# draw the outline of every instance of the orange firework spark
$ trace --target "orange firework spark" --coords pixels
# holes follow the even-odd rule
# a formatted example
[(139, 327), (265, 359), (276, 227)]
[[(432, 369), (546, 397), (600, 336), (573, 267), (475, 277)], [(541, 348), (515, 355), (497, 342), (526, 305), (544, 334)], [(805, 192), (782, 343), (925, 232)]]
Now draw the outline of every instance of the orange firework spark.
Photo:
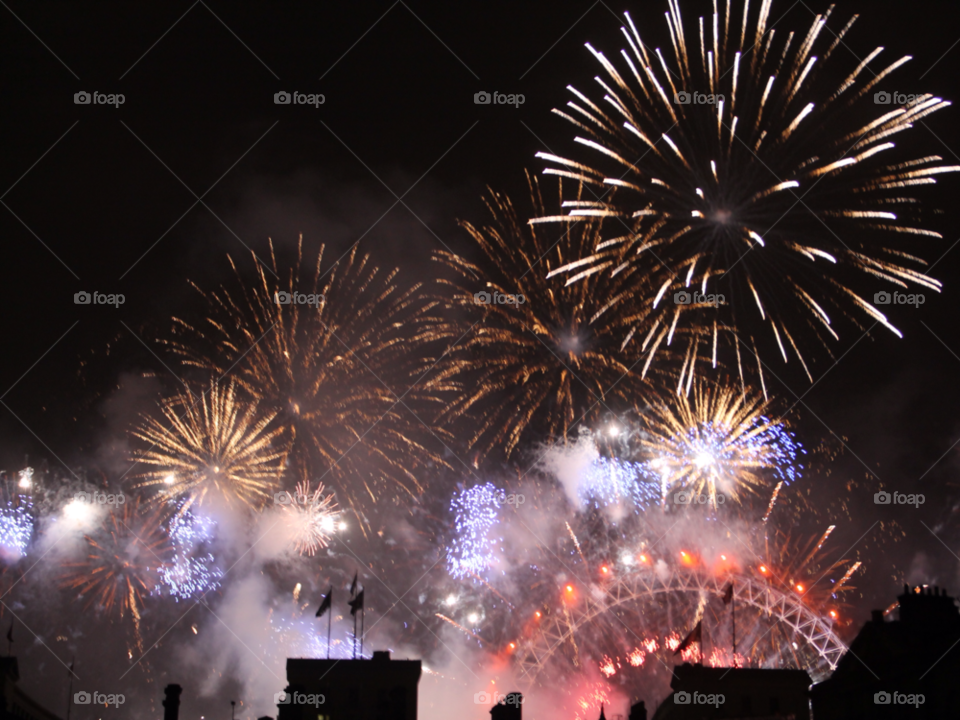
[(85, 608), (95, 607), (107, 613), (119, 612), (121, 618), (128, 616), (133, 620), (139, 646), (139, 627), (144, 598), (158, 585), (161, 571), (171, 563), (173, 550), (170, 539), (163, 526), (166, 514), (162, 507), (141, 508), (140, 498), (128, 498), (121, 507), (108, 511), (100, 529), (85, 538), (87, 545), (87, 555), (83, 561), (64, 564), (65, 573), (61, 577), (61, 587), (77, 591), (79, 597), (86, 599)]

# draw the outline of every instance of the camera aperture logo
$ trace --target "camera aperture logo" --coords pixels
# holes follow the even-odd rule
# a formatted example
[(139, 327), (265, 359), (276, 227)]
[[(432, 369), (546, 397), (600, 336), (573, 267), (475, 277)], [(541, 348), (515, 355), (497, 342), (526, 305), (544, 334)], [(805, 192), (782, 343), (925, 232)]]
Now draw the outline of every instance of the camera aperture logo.
[(125, 303), (125, 296), (122, 294), (106, 294), (95, 291), (92, 293), (85, 291), (81, 291), (74, 294), (74, 304), (79, 305), (111, 305), (116, 308)]
[(882, 691), (874, 694), (874, 704), (879, 705), (912, 705), (916, 708), (925, 703), (925, 696), (922, 694), (908, 694), (896, 692), (890, 692)]
[(525, 303), (525, 297), (521, 294), (514, 295), (500, 293), (496, 291), (492, 292), (481, 291), (474, 294), (474, 303), (478, 305), (489, 305), (493, 304), (508, 305), (520, 305)]
[(318, 93), (303, 93), (296, 91), (291, 92), (280, 91), (274, 94), (274, 104), (279, 105), (312, 105), (316, 110), (321, 105), (325, 103), (325, 95)]
[(474, 94), (474, 103), (478, 105), (511, 105), (518, 109), (520, 105), (525, 104), (525, 96), (522, 94), (510, 94), (500, 93), (496, 91), (492, 92), (481, 91)]
[(919, 293), (913, 294), (908, 294), (896, 292), (881, 291), (874, 294), (874, 303), (877, 305), (912, 305), (917, 308), (925, 303), (925, 296)]
[(108, 94), (95, 91), (92, 93), (85, 91), (80, 91), (74, 94), (74, 104), (79, 105), (111, 105), (116, 108), (125, 103), (125, 96), (122, 94)]
[(725, 703), (725, 696), (722, 694), (708, 694), (696, 692), (691, 693), (686, 691), (675, 692), (673, 699), (675, 705), (710, 705), (716, 708)]
[(73, 697), (74, 703), (78, 705), (100, 705), (118, 707), (126, 702), (124, 694), (107, 694), (96, 691), (92, 693), (85, 691), (78, 691)]
[(874, 502), (878, 505), (912, 505), (916, 508), (925, 503), (925, 496), (922, 494), (904, 494), (906, 493), (880, 491), (874, 494)]
[(724, 294), (704, 294), (696, 291), (691, 292), (685, 290), (674, 293), (674, 302), (678, 305), (709, 305), (715, 307), (726, 304)]

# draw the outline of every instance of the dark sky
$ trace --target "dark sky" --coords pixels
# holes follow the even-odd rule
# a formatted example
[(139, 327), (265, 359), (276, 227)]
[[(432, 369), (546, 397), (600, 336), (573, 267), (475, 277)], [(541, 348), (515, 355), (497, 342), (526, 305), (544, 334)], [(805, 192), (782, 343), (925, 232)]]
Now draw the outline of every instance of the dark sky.
[[(167, 371), (156, 336), (197, 300), (187, 281), (211, 288), (228, 274), (227, 253), (250, 270), (249, 251), (265, 254), (268, 236), (288, 247), (301, 231), (311, 243), (326, 242), (341, 253), (357, 241), (381, 263), (424, 275), (430, 250), (464, 246), (457, 219), (481, 219), (483, 186), (521, 193), (524, 168), (543, 169), (534, 153), (571, 147), (572, 129), (548, 112), (567, 101), (566, 84), (587, 89), (599, 68), (582, 44), (620, 49), (620, 12), (628, 7), (653, 44), (662, 44), (666, 3), (556, 2), (172, 3), (29, 3), (16, 0), (1, 7), (0, 226), (5, 303), (0, 316), (0, 465), (16, 468), (26, 456), (82, 464), (109, 424), (106, 402), (124, 373)], [(840, 544), (852, 545), (880, 519), (897, 519), (905, 536), (899, 550), (868, 582), (855, 614), (866, 617), (871, 606), (888, 606), (904, 573), (960, 591), (960, 534), (952, 517), (958, 461), (960, 382), (960, 259), (956, 178), (947, 177), (927, 199), (946, 211), (944, 240), (921, 249), (946, 289), (919, 309), (893, 310), (903, 341), (881, 328), (864, 336), (849, 327), (829, 358), (817, 363), (815, 385), (787, 372), (769, 388), (792, 404), (802, 396), (791, 418), (805, 443), (841, 436), (845, 448), (835, 477), (865, 477), (892, 490), (926, 493), (927, 503), (915, 512), (879, 510), (865, 493)], [(927, 92), (960, 100), (960, 28), (954, 0), (840, 0), (834, 25), (863, 12), (843, 51), (862, 57), (881, 44), (888, 59), (909, 53), (915, 58), (883, 87), (905, 93)], [(958, 109), (936, 114), (910, 134), (913, 146), (960, 163)], [(773, 10), (779, 24), (805, 30), (826, 3), (778, 1)], [(475, 105), (474, 94), (481, 90), (524, 94), (520, 108)], [(124, 294), (121, 308), (74, 305), (76, 291)], [(324, 94), (320, 108), (273, 104), (277, 91)], [(121, 107), (73, 104), (78, 91), (124, 94)], [(685, 3), (689, 15), (709, 13), (709, 2)]]

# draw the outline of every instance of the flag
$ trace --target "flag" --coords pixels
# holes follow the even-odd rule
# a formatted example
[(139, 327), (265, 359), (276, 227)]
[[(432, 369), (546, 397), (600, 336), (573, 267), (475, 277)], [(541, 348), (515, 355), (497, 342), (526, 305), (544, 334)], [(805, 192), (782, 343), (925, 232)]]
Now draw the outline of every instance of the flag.
[(361, 589), (354, 599), (352, 599), (348, 602), (351, 608), (351, 615), (355, 616), (358, 610), (363, 610), (364, 606), (364, 591)]
[(355, 573), (355, 576), (352, 582), (350, 590), (351, 597), (355, 596), (357, 592), (358, 580), (358, 573)]
[(731, 581), (724, 590), (724, 594), (722, 598), (724, 605), (728, 605), (733, 599), (734, 587), (732, 581)]
[(323, 600), (318, 609), (316, 613), (316, 617), (322, 617), (324, 613), (331, 609), (332, 599), (332, 586), (328, 589), (328, 593), (323, 597)]
[(702, 643), (702, 621), (698, 621), (694, 629), (687, 635), (674, 653), (676, 655), (687, 649), (691, 645), (694, 643)]

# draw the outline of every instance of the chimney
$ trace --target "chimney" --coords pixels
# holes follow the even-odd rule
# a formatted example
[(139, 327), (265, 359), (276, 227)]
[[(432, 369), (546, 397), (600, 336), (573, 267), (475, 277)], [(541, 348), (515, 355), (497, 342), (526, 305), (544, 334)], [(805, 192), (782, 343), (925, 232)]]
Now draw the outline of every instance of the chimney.
[(390, 662), (390, 651), (374, 651), (372, 659), (375, 662)]
[(164, 709), (164, 720), (178, 720), (180, 700), (180, 696), (182, 692), (182, 687), (177, 684), (168, 684), (164, 690), (165, 698), (162, 702)]
[(644, 701), (640, 701), (633, 705), (630, 710), (629, 720), (647, 720), (647, 714)]

